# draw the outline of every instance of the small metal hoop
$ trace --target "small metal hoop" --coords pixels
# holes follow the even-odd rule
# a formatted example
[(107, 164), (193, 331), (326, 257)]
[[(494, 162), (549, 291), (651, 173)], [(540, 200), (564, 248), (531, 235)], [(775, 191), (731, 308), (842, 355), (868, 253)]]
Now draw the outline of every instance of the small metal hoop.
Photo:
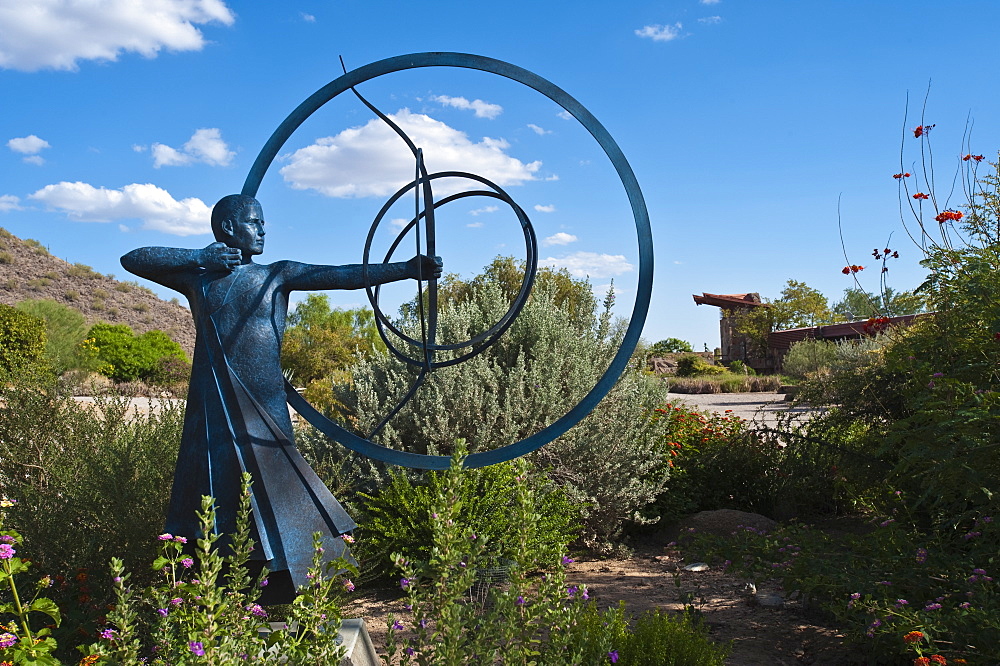
[[(490, 187), (492, 191), (475, 190), (456, 193), (434, 203), (434, 209), (456, 200), (473, 196), (486, 196), (498, 199), (511, 206), (518, 218), (525, 238), (525, 269), (520, 288), (507, 312), (490, 328), (465, 341), (449, 344), (425, 344), (402, 331), (385, 316), (378, 304), (379, 286), (371, 287), (368, 278), (371, 247), (377, 228), (395, 202), (420, 183), (413, 180), (390, 197), (376, 216), (370, 228), (364, 250), (362, 267), (368, 298), (376, 317), (376, 324), (390, 352), (400, 360), (416, 367), (442, 368), (458, 364), (480, 353), (498, 340), (514, 321), (527, 302), (537, 271), (537, 244), (534, 229), (522, 208), (500, 187), (486, 178), (466, 172), (441, 172), (428, 175), (427, 180), (442, 178), (464, 178), (476, 181)], [(470, 351), (442, 361), (427, 361), (423, 358), (411, 358), (393, 345), (385, 333), (386, 328), (406, 343), (432, 351), (454, 351), (470, 347)], [(383, 263), (388, 263), (405, 236), (420, 220), (424, 213), (404, 226), (386, 253)]]

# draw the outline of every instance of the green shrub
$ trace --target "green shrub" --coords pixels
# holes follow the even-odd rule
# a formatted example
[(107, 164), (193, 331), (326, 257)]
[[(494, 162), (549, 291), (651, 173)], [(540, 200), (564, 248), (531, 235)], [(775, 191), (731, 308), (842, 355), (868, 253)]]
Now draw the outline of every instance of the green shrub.
[(0, 264), (6, 264), (8, 265), (14, 263), (14, 258), (12, 254), (3, 250), (0, 254)]
[(52, 279), (47, 277), (40, 277), (31, 279), (26, 282), (26, 286), (31, 290), (35, 291), (39, 291), (51, 284)]
[(40, 242), (34, 239), (26, 238), (22, 242), (36, 253), (45, 256), (49, 256), (49, 253), (46, 247)]
[[(527, 575), (543, 561), (531, 559), (524, 532), (516, 534), (515, 563), (505, 584), (489, 586), (483, 598), (470, 599), (470, 590), (476, 590), (478, 573), (491, 549), (489, 541), (462, 523), (461, 477), (465, 472), (456, 457), (438, 489), (421, 510), (431, 517), (432, 533), (428, 559), (417, 559), (404, 552), (395, 557), (414, 622), (413, 635), (401, 641), (397, 633), (404, 625), (388, 614), (388, 664), (544, 664), (548, 666), (613, 663), (621, 659), (622, 663), (721, 666), (728, 649), (710, 644), (703, 629), (683, 618), (673, 619), (661, 612), (641, 616), (632, 630), (622, 607), (599, 612), (589, 598), (588, 589), (567, 583), (566, 572), (573, 560), (556, 551), (547, 560), (549, 571), (539, 579)], [(528, 525), (538, 518), (524, 460), (515, 462), (514, 502), (511, 508), (512, 522)]]
[(0, 386), (0, 478), (4, 496), (18, 501), (6, 511), (8, 525), (19, 531), (39, 570), (52, 576), (55, 583), (49, 593), (63, 605), (64, 619), (60, 632), (69, 636), (78, 630), (93, 631), (93, 621), (102, 614), (111, 594), (108, 563), (113, 554), (123, 558), (131, 569), (142, 572), (135, 581), (141, 585), (151, 581), (154, 573), (146, 567), (155, 555), (156, 535), (162, 530), (182, 428), (183, 408), (169, 406), (148, 416), (129, 414), (127, 399), (108, 398), (89, 404), (75, 401), (68, 388), (49, 377), (21, 375)]
[(774, 392), (783, 384), (781, 378), (776, 376), (735, 375), (728, 372), (719, 375), (695, 377), (674, 377), (666, 379), (671, 393), (703, 394), (749, 392)]
[(45, 320), (6, 305), (0, 305), (0, 371), (7, 373), (17, 372), (41, 364), (45, 352), (46, 340)]
[(782, 372), (797, 378), (804, 378), (810, 375), (823, 372), (828, 372), (835, 362), (837, 355), (837, 345), (830, 341), (810, 339), (806, 339), (792, 344), (782, 361)]
[[(465, 471), (458, 479), (450, 480), (461, 504), (460, 525), (490, 540), (489, 554), (499, 560), (513, 560), (523, 537), (526, 552), (520, 554), (531, 559), (541, 559), (544, 553), (564, 550), (578, 535), (578, 513), (570, 504), (561, 488), (535, 473), (530, 474), (530, 482), (535, 488), (533, 495), (537, 505), (531, 508), (539, 518), (528, 524), (512, 523), (516, 470), (510, 462)], [(356, 503), (359, 509), (358, 522), (361, 527), (358, 551), (364, 558), (364, 566), (386, 574), (392, 569), (392, 553), (405, 550), (413, 557), (427, 559), (433, 538), (432, 521), (427, 508), (446, 482), (443, 472), (425, 472), (417, 477), (400, 470), (389, 473), (389, 483), (374, 494), (361, 493)]]
[(95, 271), (88, 265), (80, 263), (75, 263), (66, 270), (66, 274), (71, 277), (77, 278), (94, 279), (104, 277), (100, 273)]
[(85, 318), (79, 311), (55, 301), (40, 299), (36, 300), (30, 299), (19, 302), (15, 307), (19, 310), (40, 318), (45, 321), (46, 335), (45, 353), (48, 362), (55, 372), (59, 374), (74, 369), (81, 369), (87, 367), (87, 363), (81, 352), (81, 344), (86, 337), (87, 329)]
[(135, 336), (129, 326), (124, 324), (115, 324), (100, 323), (93, 325), (86, 337), (92, 341), (91, 347), (100, 372), (117, 381), (149, 380), (157, 381), (161, 359), (171, 357), (186, 361), (186, 357), (181, 347), (162, 331), (154, 330)]
[(757, 374), (755, 370), (747, 365), (742, 361), (737, 359), (730, 362), (728, 366), (729, 371), (735, 374), (741, 374), (751, 376), (753, 376)]
[(701, 375), (713, 375), (725, 373), (725, 367), (709, 364), (703, 357), (696, 355), (684, 355), (677, 359), (677, 364), (676, 375), (680, 377), (693, 377)]
[[(461, 364), (431, 373), (413, 400), (384, 429), (377, 439), (388, 447), (422, 453), (449, 453), (456, 439), (465, 439), (471, 452), (495, 448), (519, 441), (557, 420), (578, 403), (605, 370), (621, 338), (624, 324), (611, 322), (609, 301), (600, 314), (589, 284), (553, 272), (540, 274), (532, 297), (506, 334), (485, 352)], [(589, 416), (561, 437), (531, 455), (533, 463), (563, 488), (584, 517), (583, 541), (596, 547), (608, 547), (626, 522), (639, 519), (637, 511), (654, 500), (668, 475), (659, 446), (659, 436), (649, 416), (666, 399), (665, 385), (634, 368), (626, 371), (617, 385)], [(353, 381), (335, 386), (336, 397), (347, 407), (349, 426), (367, 435), (384, 416), (389, 395), (393, 402), (406, 392), (416, 376), (411, 367), (383, 355), (353, 367)], [(462, 299), (439, 312), (437, 341), (445, 343), (468, 339), (500, 319), (510, 305), (503, 282), (476, 278), (453, 288), (462, 292)], [(402, 325), (419, 339), (419, 325), (413, 316), (407, 316)], [(501, 272), (507, 263), (500, 259), (486, 271)]]

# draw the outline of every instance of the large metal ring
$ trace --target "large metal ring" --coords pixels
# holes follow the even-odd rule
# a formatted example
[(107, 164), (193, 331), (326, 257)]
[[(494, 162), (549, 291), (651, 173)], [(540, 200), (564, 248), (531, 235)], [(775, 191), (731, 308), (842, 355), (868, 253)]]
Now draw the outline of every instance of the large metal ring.
[[(461, 53), (432, 52), (398, 56), (371, 63), (338, 77), (305, 100), (280, 124), (260, 152), (247, 177), (242, 192), (254, 197), (265, 174), (287, 139), (309, 116), (329, 101), (354, 86), (390, 73), (425, 67), (452, 67), (479, 70), (508, 78), (536, 90), (563, 108), (588, 130), (608, 156), (620, 178), (631, 205), (637, 233), (639, 261), (637, 292), (632, 314), (621, 345), (603, 375), (581, 401), (553, 423), (525, 439), (491, 450), (471, 454), (465, 460), (466, 467), (479, 467), (510, 460), (535, 450), (563, 434), (585, 417), (606, 396), (626, 368), (640, 336), (648, 311), (652, 288), (653, 266), (652, 237), (647, 210), (636, 178), (622, 151), (608, 132), (586, 108), (562, 89), (530, 71), (496, 59)], [(418, 454), (390, 449), (363, 438), (327, 420), (320, 430), (346, 447), (380, 461), (421, 469), (446, 469), (450, 464), (450, 457)], [(290, 404), (313, 424), (322, 423), (323, 416), (292, 390), (288, 395)]]

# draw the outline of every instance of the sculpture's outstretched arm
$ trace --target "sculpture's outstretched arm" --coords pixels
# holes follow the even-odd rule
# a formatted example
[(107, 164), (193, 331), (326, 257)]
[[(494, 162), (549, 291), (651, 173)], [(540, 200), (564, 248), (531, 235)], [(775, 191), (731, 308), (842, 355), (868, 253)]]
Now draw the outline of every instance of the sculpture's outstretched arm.
[(202, 271), (231, 271), (241, 262), (241, 253), (239, 249), (228, 247), (225, 243), (217, 242), (201, 249), (189, 249), (162, 247), (145, 247), (134, 250), (121, 257), (121, 265), (131, 273), (177, 290), (181, 283), (181, 277)]
[[(339, 289), (348, 290), (364, 288), (366, 284), (363, 265), (357, 264), (337, 266), (304, 264), (290, 261), (286, 264), (284, 284), (288, 290), (316, 290)], [(442, 269), (441, 258), (418, 255), (408, 261), (383, 264), (369, 264), (367, 272), (367, 283), (372, 286), (407, 279), (436, 279), (440, 277)]]

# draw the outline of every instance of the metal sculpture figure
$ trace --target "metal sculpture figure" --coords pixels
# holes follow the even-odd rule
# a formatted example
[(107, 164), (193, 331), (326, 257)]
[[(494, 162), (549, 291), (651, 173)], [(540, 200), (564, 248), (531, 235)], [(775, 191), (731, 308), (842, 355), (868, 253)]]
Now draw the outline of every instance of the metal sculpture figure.
[[(480, 176), (463, 172), (427, 173), (422, 152), (404, 132), (357, 91), (356, 86), (385, 74), (421, 67), (453, 67), (473, 69), (504, 76), (541, 92), (576, 118), (601, 145), (619, 175), (632, 207), (639, 248), (639, 277), (635, 304), (623, 341), (605, 373), (587, 395), (563, 417), (522, 441), (468, 456), (466, 466), (477, 467), (505, 461), (537, 449), (577, 424), (608, 392), (624, 370), (639, 339), (649, 305), (652, 282), (652, 244), (648, 216), (637, 181), (622, 152), (603, 126), (578, 102), (550, 82), (526, 70), (498, 60), (458, 53), (421, 53), (382, 60), (344, 74), (309, 97), (284, 120), (259, 153), (240, 194), (226, 197), (213, 209), (212, 227), (218, 241), (201, 250), (144, 247), (121, 258), (125, 269), (186, 294), (189, 299), (198, 334), (183, 437), (171, 499), (167, 531), (194, 535), (200, 495), (210, 494), (217, 499), (219, 533), (232, 533), (240, 474), (245, 470), (253, 475), (253, 538), (260, 544), (255, 554), (285, 591), (271, 600), (287, 600), (303, 580), (313, 552), (311, 534), (322, 534), (328, 559), (345, 552), (339, 536), (356, 526), (294, 448), (286, 401), (315, 427), (345, 447), (384, 462), (424, 469), (447, 469), (450, 458), (388, 449), (371, 440), (417, 391), (429, 372), (472, 358), (498, 339), (517, 317), (530, 292), (537, 266), (536, 236), (526, 214), (501, 187)], [(287, 261), (262, 266), (251, 259), (263, 249), (264, 223), (260, 205), (254, 197), (269, 166), (291, 134), (315, 111), (347, 89), (396, 132), (413, 155), (415, 179), (391, 196), (371, 225), (360, 266), (316, 266)], [(282, 378), (279, 357), (290, 290), (365, 289), (375, 313), (380, 334), (395, 357), (422, 370), (407, 393), (366, 438), (343, 428), (314, 409)], [(462, 343), (436, 343), (437, 283), (442, 263), (435, 255), (435, 209), (467, 196), (488, 196), (510, 205), (524, 232), (526, 271), (518, 294), (507, 313), (487, 330)], [(378, 285), (408, 278), (417, 280), (421, 338), (406, 335), (380, 311)], [(409, 192), (415, 197), (414, 215), (378, 265), (369, 261), (374, 234), (390, 207)], [(478, 187), (435, 201), (431, 185), (439, 178), (466, 179)], [(390, 262), (404, 237), (414, 231), (417, 255), (406, 262)]]
[(227, 536), (235, 531), (241, 473), (252, 474), (252, 537), (257, 545), (252, 557), (270, 570), (268, 595), (274, 600), (289, 600), (297, 587), (304, 584), (313, 553), (312, 534), (319, 531), (330, 559), (344, 553), (343, 539), (336, 538), (357, 526), (295, 448), (279, 359), (291, 290), (355, 289), (404, 279), (437, 278), (441, 270), (441, 260), (418, 255), (406, 263), (388, 263), (375, 267), (310, 265), (287, 260), (260, 265), (252, 260), (264, 250), (265, 225), (261, 205), (248, 195), (229, 195), (218, 202), (212, 212), (212, 226), (217, 242), (198, 250), (157, 247), (140, 248), (122, 256), (121, 263), (129, 271), (180, 292), (188, 298), (196, 324), (197, 336), (183, 432), (166, 525), (167, 532), (195, 537), (199, 526), (196, 514), (203, 494), (217, 498), (217, 532)]

